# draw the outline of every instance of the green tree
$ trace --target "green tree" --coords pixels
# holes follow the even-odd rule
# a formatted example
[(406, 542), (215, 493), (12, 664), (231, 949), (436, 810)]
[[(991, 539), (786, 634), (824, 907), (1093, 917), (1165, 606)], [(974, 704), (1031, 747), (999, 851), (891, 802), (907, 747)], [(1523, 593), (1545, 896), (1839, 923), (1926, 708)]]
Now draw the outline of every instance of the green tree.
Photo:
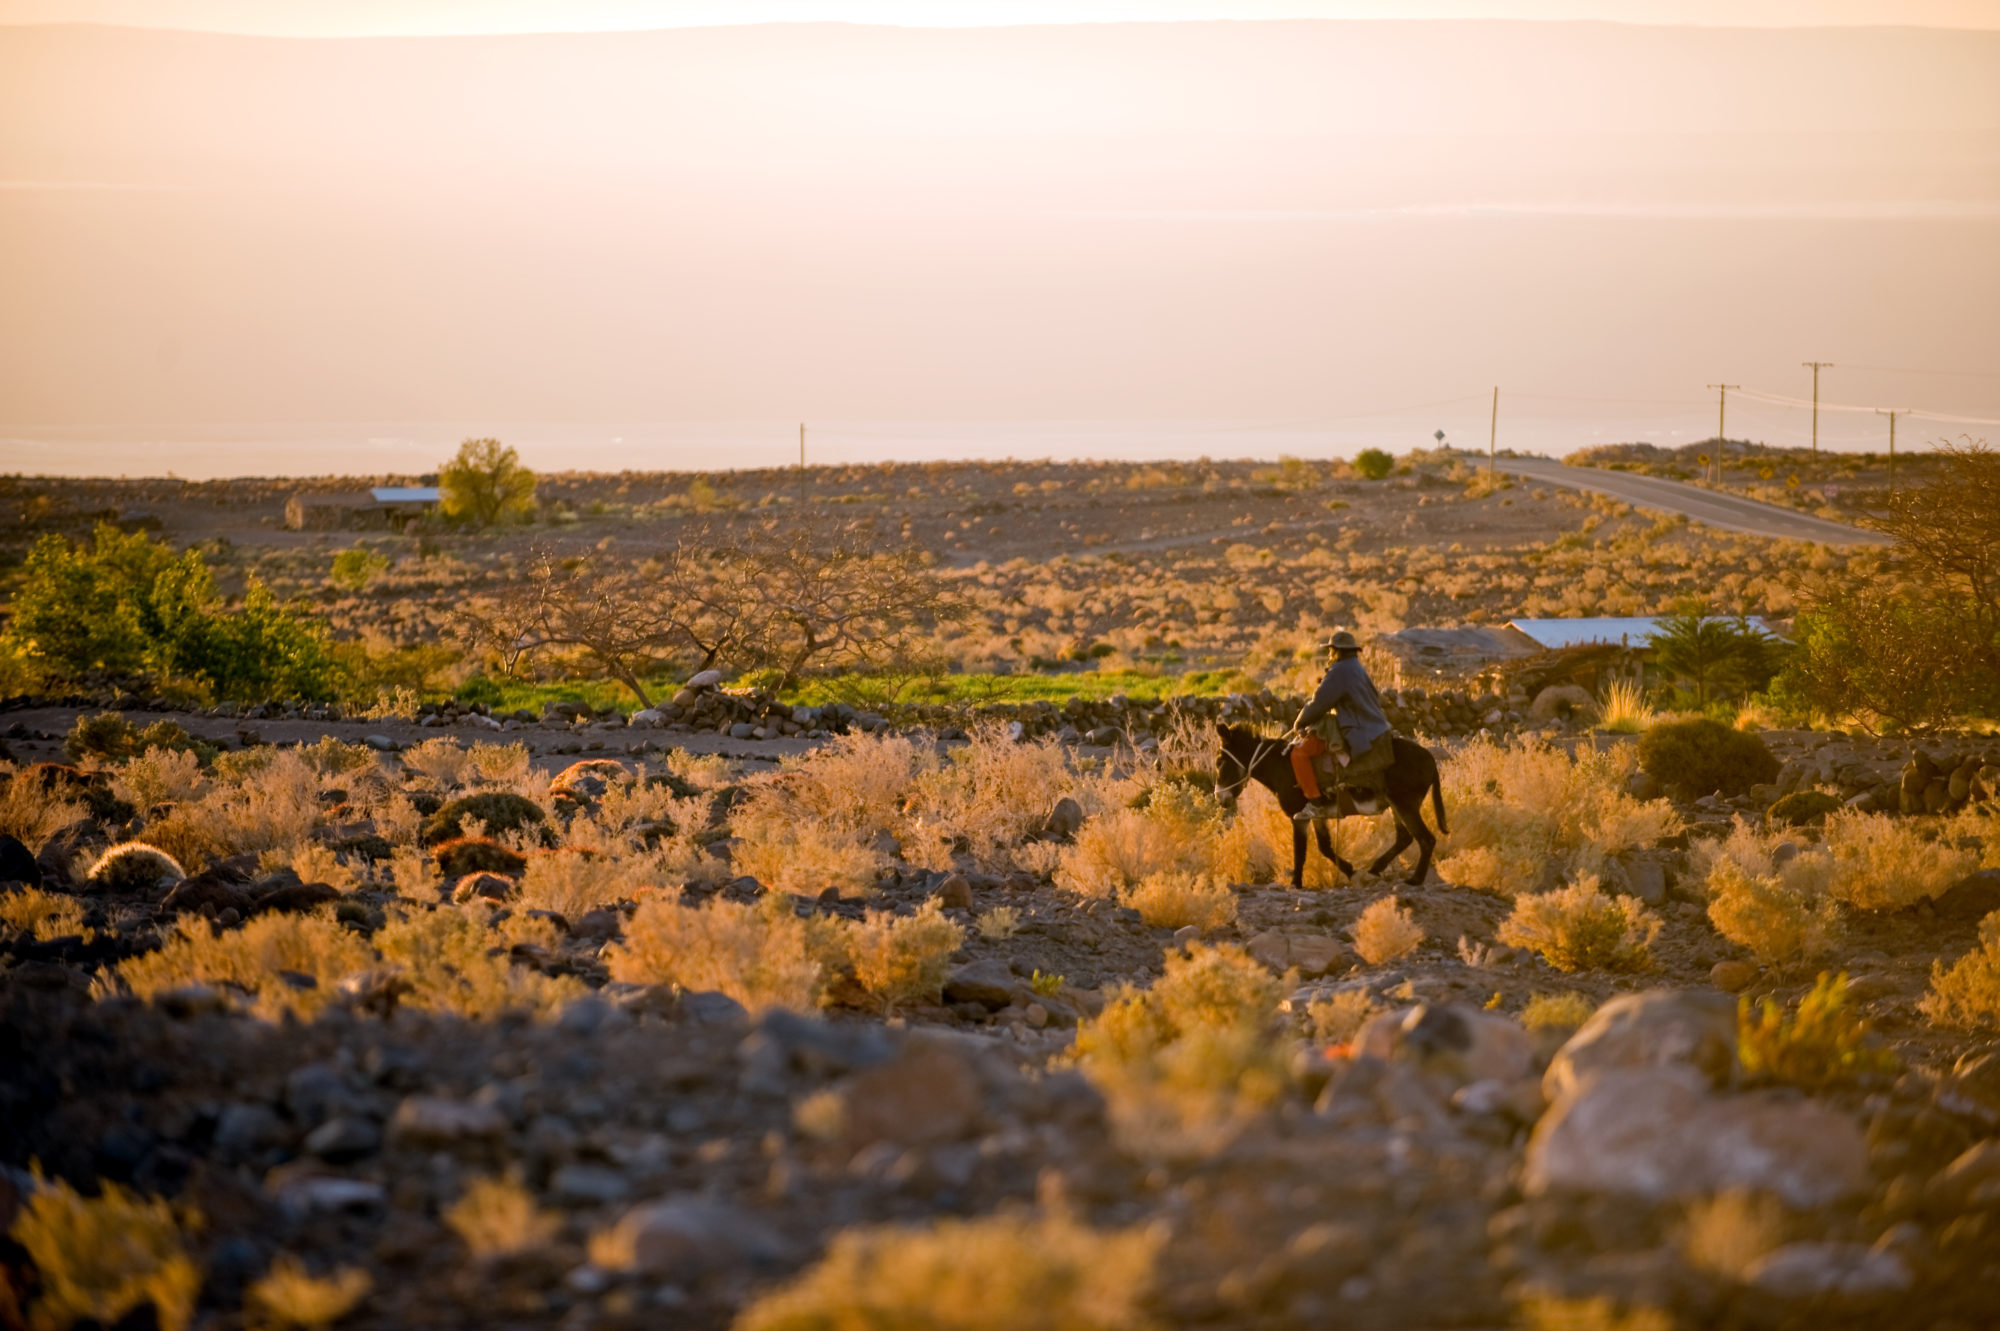
[(1369, 447), (1357, 454), (1353, 463), (1355, 470), (1368, 480), (1381, 480), (1386, 478), (1392, 473), (1395, 464), (1392, 456), (1384, 450)]
[(483, 527), (530, 514), (537, 481), (533, 473), (522, 465), (515, 450), (493, 438), (464, 440), (454, 458), (440, 469), (441, 508), (446, 518)]
[(1690, 685), (1697, 707), (1705, 707), (1714, 698), (1739, 698), (1768, 687), (1779, 665), (1775, 640), (1740, 616), (1730, 620), (1708, 615), (1697, 609), (1662, 617), (1651, 641), (1659, 668)]

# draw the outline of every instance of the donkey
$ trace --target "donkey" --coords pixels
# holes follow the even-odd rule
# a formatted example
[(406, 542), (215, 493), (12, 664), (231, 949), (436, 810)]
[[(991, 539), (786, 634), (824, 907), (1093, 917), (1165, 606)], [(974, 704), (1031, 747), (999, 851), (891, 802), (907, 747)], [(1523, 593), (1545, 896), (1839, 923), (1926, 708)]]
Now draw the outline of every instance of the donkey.
[[(1413, 886), (1425, 882), (1438, 839), (1423, 822), (1422, 801), (1429, 793), (1439, 833), (1448, 833), (1438, 767), (1432, 754), (1422, 746), (1399, 735), (1393, 738), (1394, 759), (1382, 775), (1388, 798), (1370, 797), (1355, 801), (1345, 789), (1338, 794), (1338, 816), (1379, 814), (1386, 807), (1394, 814), (1396, 842), (1369, 866), (1370, 875), (1379, 873), (1415, 842), (1421, 851), (1415, 872), (1407, 881)], [(1287, 815), (1297, 815), (1308, 802), (1293, 770), (1283, 740), (1263, 737), (1248, 727), (1217, 724), (1221, 741), (1216, 790), (1224, 805), (1233, 805), (1251, 779), (1269, 788)], [(1313, 820), (1319, 851), (1345, 876), (1353, 877), (1355, 868), (1335, 853), (1325, 820)], [(1292, 887), (1301, 887), (1307, 852), (1306, 824), (1294, 819)]]

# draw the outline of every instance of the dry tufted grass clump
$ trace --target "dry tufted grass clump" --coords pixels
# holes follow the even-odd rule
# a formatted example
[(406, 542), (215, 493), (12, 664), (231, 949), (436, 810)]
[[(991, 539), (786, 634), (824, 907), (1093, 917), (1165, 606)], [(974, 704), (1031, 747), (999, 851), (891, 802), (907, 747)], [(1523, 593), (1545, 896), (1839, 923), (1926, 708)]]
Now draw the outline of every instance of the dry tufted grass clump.
[(1779, 965), (1815, 960), (1829, 953), (1839, 938), (1839, 911), (1830, 891), (1834, 870), (1833, 856), (1818, 849), (1797, 852), (1781, 862), (1773, 852), (1783, 835), (1757, 832), (1739, 819), (1727, 839), (1696, 843), (1694, 858), (1697, 872), (1702, 873), (1709, 895), (1708, 916), (1722, 936), (1749, 949), (1764, 965)]
[(1359, 955), (1370, 965), (1380, 965), (1407, 955), (1423, 943), (1426, 935), (1410, 913), (1394, 896), (1378, 899), (1365, 908), (1349, 931)]
[(468, 749), (452, 737), (441, 736), (428, 739), (403, 751), (399, 756), (404, 767), (446, 790), (468, 785), (472, 773), (476, 749)]
[(1218, 854), (1226, 853), (1226, 815), (1212, 793), (1182, 782), (1167, 782), (1147, 788), (1143, 804), (1108, 809), (1086, 820), (1071, 846), (1064, 849), (1054, 876), (1055, 885), (1087, 897), (1117, 897), (1161, 873), (1219, 876), (1215, 871)]
[(223, 756), (253, 758), (256, 762), (228, 768), (218, 762), (216, 779), (201, 797), (178, 804), (167, 817), (147, 828), (147, 840), (190, 867), (198, 868), (212, 860), (239, 854), (293, 848), (309, 837), (321, 814), (322, 776), (295, 750), (276, 751), (257, 749)]
[(1613, 898), (1603, 893), (1594, 874), (1554, 891), (1517, 898), (1512, 914), (1497, 929), (1500, 942), (1534, 951), (1559, 970), (1570, 972), (1588, 969), (1636, 971), (1651, 967), (1650, 946), (1663, 924), (1636, 899), (1622, 894)]
[(733, 1324), (736, 1331), (864, 1331), (869, 1328), (932, 1328), (939, 1331), (1147, 1331), (1155, 1323), (1145, 1314), (1164, 1233), (1148, 1229), (1095, 1230), (1061, 1212), (1046, 1215), (1004, 1214), (967, 1220), (945, 1219), (923, 1228), (883, 1227), (845, 1230), (835, 1235), (823, 1259), (794, 1280), (746, 1307)]
[(92, 890), (119, 893), (151, 890), (187, 877), (185, 871), (173, 856), (154, 846), (143, 842), (133, 841), (110, 846), (95, 861), (85, 875), (85, 881)]
[(1670, 1314), (1656, 1307), (1638, 1304), (1622, 1310), (1614, 1299), (1605, 1294), (1589, 1298), (1564, 1298), (1549, 1296), (1536, 1296), (1525, 1301), (1520, 1308), (1521, 1324), (1525, 1331), (1675, 1331), (1675, 1322)]
[(1594, 1013), (1597, 1005), (1584, 994), (1571, 991), (1558, 994), (1534, 993), (1523, 1008), (1520, 1018), (1521, 1024), (1530, 1031), (1579, 1029)]
[(784, 895), (769, 894), (754, 905), (712, 899), (697, 906), (684, 905), (676, 893), (653, 896), (642, 902), (625, 927), (625, 941), (608, 947), (603, 955), (613, 979), (621, 982), (674, 985), (689, 991), (722, 991), (754, 1012), (778, 1006), (807, 1012), (817, 1007), (826, 983), (826, 970), (807, 928)]
[(1831, 891), (1836, 898), (1860, 909), (1881, 911), (1902, 909), (1937, 896), (1980, 866), (1980, 852), (1926, 835), (1937, 830), (1917, 820), (1843, 809), (1827, 817), (1824, 832), (1834, 863)]
[(1313, 1038), (1321, 1044), (1340, 1045), (1350, 1042), (1368, 1021), (1388, 1009), (1379, 1003), (1363, 988), (1336, 992), (1307, 1006), (1307, 1018)]
[(0, 894), (0, 922), (27, 934), (38, 942), (46, 942), (59, 937), (79, 936), (87, 943), (92, 940), (92, 932), (83, 926), (83, 903), (75, 897), (32, 887), (23, 886)]
[(1512, 895), (1541, 885), (1545, 871), (1571, 877), (1600, 871), (1608, 858), (1624, 850), (1651, 845), (1681, 830), (1681, 821), (1667, 800), (1638, 801), (1625, 792), (1634, 760), (1625, 746), (1606, 750), (1580, 749), (1573, 757), (1548, 746), (1531, 743), (1503, 743), (1481, 737), (1441, 763), (1441, 775), (1452, 828), (1440, 844), (1439, 872), (1452, 882)]
[[(257, 916), (237, 928), (216, 932), (205, 919), (182, 917), (160, 949), (123, 960), (115, 967), (118, 978), (142, 999), (192, 985), (231, 988), (251, 996), (255, 1010), (268, 1020), (285, 1013), (309, 1019), (334, 999), (339, 979), (372, 965), (376, 957), (366, 941), (322, 915), (273, 913)], [(311, 983), (290, 983), (286, 973)]]
[(1894, 1056), (1871, 1041), (1867, 1024), (1847, 1007), (1847, 976), (1821, 974), (1814, 987), (1788, 1012), (1768, 996), (1755, 1009), (1747, 996), (1739, 1000), (1738, 1019), (1739, 1060), (1750, 1079), (1782, 1082), (1816, 1091), (1869, 1076), (1893, 1073), (1898, 1065)]
[(2000, 1030), (2000, 910), (1987, 915), (1979, 924), (1978, 945), (1947, 968), (1942, 961), (1933, 961), (1931, 986), (1919, 1006), (1928, 1020), (1943, 1026), (1986, 1031)]
[(840, 942), (862, 987), (889, 1008), (938, 1000), (953, 954), (964, 944), (964, 929), (944, 916), (937, 900), (926, 901), (912, 916), (899, 916), (891, 912), (868, 912), (861, 923), (842, 922), (848, 926), (840, 931)]
[(8, 1232), (32, 1260), (41, 1287), (32, 1308), (32, 1326), (59, 1329), (87, 1320), (105, 1326), (116, 1325), (141, 1308), (150, 1307), (160, 1331), (183, 1331), (191, 1322), (202, 1275), (189, 1251), (185, 1231), (198, 1228), (201, 1218), (191, 1211), (178, 1211), (164, 1199), (144, 1197), (105, 1180), (97, 1198), (84, 1198), (65, 1181), (43, 1181), (36, 1169), (37, 1189), (26, 1199)]
[(245, 1304), (272, 1326), (312, 1331), (332, 1325), (353, 1312), (373, 1289), (373, 1280), (364, 1268), (342, 1266), (325, 1276), (314, 1276), (301, 1259), (283, 1252), (273, 1262), (269, 1270), (246, 1290)]
[(114, 794), (142, 813), (163, 804), (177, 804), (199, 797), (210, 783), (198, 756), (192, 751), (161, 748), (152, 748), (127, 760), (111, 775), (111, 788)]
[(561, 1216), (540, 1209), (533, 1193), (516, 1178), (484, 1177), (473, 1180), (460, 1198), (445, 1209), (441, 1217), (477, 1259), (490, 1260), (516, 1256), (546, 1247), (561, 1232)]
[(826, 820), (798, 809), (777, 786), (764, 786), (736, 811), (730, 827), (737, 840), (731, 855), (732, 866), (770, 890), (814, 897), (830, 886), (845, 895), (864, 895), (873, 890), (877, 875), (887, 863), (886, 855), (869, 844), (863, 827)]
[(1702, 1198), (1690, 1203), (1674, 1235), (1677, 1248), (1693, 1269), (1728, 1280), (1741, 1280), (1759, 1260), (1786, 1241), (1787, 1217), (1782, 1203), (1768, 1194), (1739, 1188), (1726, 1190), (1709, 1198)]
[(1121, 894), (1121, 904), (1138, 911), (1146, 924), (1153, 927), (1177, 929), (1192, 925), (1205, 934), (1232, 923), (1237, 918), (1237, 902), (1231, 890), (1203, 875), (1174, 870), (1156, 872)]
[(88, 811), (82, 803), (65, 798), (58, 792), (45, 789), (32, 773), (0, 768), (0, 834), (12, 835), (32, 852), (39, 851), (54, 833), (84, 818)]
[(1076, 1042), (1078, 1065), (1106, 1096), (1118, 1129), (1137, 1150), (1200, 1151), (1226, 1142), (1252, 1113), (1277, 1099), (1289, 1084), (1287, 1053), (1274, 1022), (1286, 983), (1236, 945), (1199, 946), (1166, 956), (1163, 976), (1148, 990), (1122, 988), (1099, 1016), (1082, 1026)]
[(422, 840), (429, 845), (467, 835), (466, 823), (476, 820), (488, 835), (530, 831), (540, 834), (545, 831), (548, 816), (546, 810), (534, 800), (516, 791), (487, 790), (454, 798), (442, 805), (423, 825)]
[(507, 949), (514, 941), (554, 942), (553, 925), (521, 917), (521, 923), (539, 927), (539, 936), (509, 938), (494, 931), (492, 910), (474, 902), (463, 908), (398, 911), (372, 940), (385, 962), (398, 968), (406, 990), (402, 1001), (412, 1007), (476, 1018), (491, 1018), (507, 1012), (522, 1012), (545, 1018), (556, 1016), (566, 1004), (588, 993), (581, 981), (569, 976), (550, 976), (511, 962)]

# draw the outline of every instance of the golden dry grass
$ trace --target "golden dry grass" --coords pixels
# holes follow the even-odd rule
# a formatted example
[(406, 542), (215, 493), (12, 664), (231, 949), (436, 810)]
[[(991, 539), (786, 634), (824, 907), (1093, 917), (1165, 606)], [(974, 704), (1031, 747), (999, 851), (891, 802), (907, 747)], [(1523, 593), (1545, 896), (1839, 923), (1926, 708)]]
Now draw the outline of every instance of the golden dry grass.
[(88, 943), (93, 933), (83, 927), (83, 903), (75, 897), (32, 887), (21, 886), (0, 895), (0, 922), (27, 933), (37, 941), (45, 942), (62, 936), (80, 936)]
[(1675, 1244), (1691, 1268), (1727, 1280), (1740, 1280), (1759, 1259), (1783, 1244), (1786, 1236), (1786, 1216), (1782, 1204), (1769, 1195), (1742, 1189), (1732, 1189), (1691, 1203), (1674, 1233)]
[(863, 988), (890, 1008), (918, 1002), (936, 1002), (950, 967), (951, 957), (965, 941), (962, 928), (944, 916), (938, 901), (926, 901), (912, 916), (898, 916), (890, 912), (868, 912), (863, 921), (841, 930), (841, 943)]
[(1378, 899), (1365, 908), (1349, 931), (1359, 955), (1370, 965), (1378, 965), (1401, 958), (1413, 951), (1425, 941), (1425, 933), (1406, 909), (1392, 896)]
[[(514, 1010), (548, 1018), (588, 992), (582, 982), (570, 976), (550, 976), (511, 962), (505, 948), (516, 941), (554, 942), (554, 926), (542, 921), (523, 921), (511, 939), (492, 928), (493, 911), (479, 902), (462, 908), (446, 907), (397, 911), (372, 942), (387, 964), (397, 967), (408, 990), (402, 1001), (413, 1007), (486, 1019)], [(524, 936), (521, 927), (534, 931)]]
[(1538, 993), (1531, 995), (1520, 1016), (1521, 1024), (1530, 1031), (1551, 1030), (1574, 1030), (1580, 1028), (1594, 1012), (1597, 1005), (1585, 995), (1574, 991), (1555, 994)]
[(2000, 1030), (2000, 910), (1986, 916), (1980, 923), (1977, 946), (1947, 967), (1941, 960), (1933, 963), (1931, 986), (1919, 1005), (1927, 1018), (1938, 1025), (1985, 1031)]
[(947, 1219), (922, 1228), (884, 1227), (846, 1230), (836, 1234), (825, 1256), (805, 1273), (746, 1307), (734, 1323), (735, 1331), (860, 1331), (926, 1328), (945, 1331), (1145, 1331), (1154, 1324), (1145, 1312), (1164, 1233), (1138, 1229), (1099, 1231), (1064, 1215), (1003, 1214), (969, 1220)]
[[(159, 950), (130, 958), (116, 965), (116, 975), (140, 997), (149, 998), (166, 991), (193, 985), (226, 986), (251, 996), (256, 1012), (270, 1019), (287, 1012), (308, 1019), (331, 1001), (340, 978), (371, 966), (376, 956), (365, 941), (322, 915), (278, 914), (259, 915), (236, 928), (216, 933), (205, 919), (182, 917)], [(280, 971), (312, 978), (312, 985), (300, 988), (281, 978)]]
[(826, 982), (826, 969), (806, 929), (784, 896), (767, 896), (754, 906), (714, 899), (695, 907), (683, 904), (676, 893), (662, 893), (643, 900), (625, 928), (625, 941), (607, 948), (603, 954), (613, 980), (630, 983), (675, 985), (686, 990), (723, 992), (754, 1012), (776, 1006), (808, 1011), (816, 1007)]
[(1560, 971), (1574, 971), (1597, 968), (1621, 971), (1643, 970), (1651, 966), (1650, 946), (1663, 924), (1636, 899), (1628, 896), (1606, 896), (1593, 874), (1549, 893), (1517, 897), (1513, 911), (1496, 932), (1501, 943), (1533, 950)]
[(353, 1312), (372, 1290), (373, 1282), (366, 1270), (358, 1267), (341, 1267), (324, 1276), (314, 1276), (299, 1258), (284, 1252), (274, 1260), (269, 1270), (246, 1290), (245, 1303), (269, 1325), (313, 1331), (331, 1325)]
[(33, 1326), (58, 1331), (85, 1319), (108, 1327), (148, 1304), (161, 1331), (183, 1331), (191, 1321), (202, 1275), (187, 1248), (184, 1231), (199, 1226), (197, 1214), (178, 1210), (162, 1199), (144, 1197), (105, 1180), (97, 1198), (84, 1198), (63, 1180), (38, 1180), (39, 1187), (26, 1200), (9, 1231), (33, 1262), (41, 1287), (33, 1308)]
[(1307, 1016), (1313, 1039), (1322, 1044), (1345, 1044), (1352, 1040), (1369, 1020), (1387, 1009), (1376, 1002), (1366, 990), (1357, 989), (1338, 992), (1308, 1005)]
[(112, 792), (142, 813), (164, 803), (179, 803), (198, 797), (210, 784), (197, 755), (191, 751), (153, 748), (125, 761), (111, 776)]
[(1834, 860), (1831, 890), (1836, 898), (1863, 910), (1897, 910), (1937, 896), (1980, 866), (1980, 853), (1933, 837), (1938, 828), (1928, 820), (1903, 818), (1843, 809), (1828, 815), (1823, 833)]
[(443, 1211), (442, 1219), (465, 1244), (475, 1258), (490, 1259), (509, 1257), (546, 1247), (561, 1230), (561, 1217), (538, 1207), (534, 1194), (515, 1178), (485, 1177), (472, 1180), (463, 1195)]
[(1122, 904), (1137, 910), (1147, 926), (1177, 929), (1192, 925), (1207, 934), (1231, 923), (1237, 918), (1237, 904), (1234, 893), (1226, 886), (1215, 882), (1204, 875), (1167, 870), (1152, 874), (1122, 894)]
[(86, 816), (88, 811), (80, 802), (61, 799), (41, 790), (35, 780), (9, 771), (0, 786), (0, 834), (10, 835), (21, 841), (31, 852), (38, 852), (54, 833)]

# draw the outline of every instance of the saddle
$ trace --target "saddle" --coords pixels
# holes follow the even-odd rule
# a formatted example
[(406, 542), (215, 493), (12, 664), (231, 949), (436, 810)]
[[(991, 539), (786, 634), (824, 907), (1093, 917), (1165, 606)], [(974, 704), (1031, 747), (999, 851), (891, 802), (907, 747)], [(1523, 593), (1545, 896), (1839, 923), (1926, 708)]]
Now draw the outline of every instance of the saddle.
[(1301, 786), (1313, 804), (1337, 806), (1342, 816), (1361, 811), (1355, 805), (1365, 802), (1378, 804), (1383, 794), (1378, 774), (1371, 773), (1351, 780), (1331, 747), (1321, 736), (1309, 734), (1292, 745), (1287, 752)]

